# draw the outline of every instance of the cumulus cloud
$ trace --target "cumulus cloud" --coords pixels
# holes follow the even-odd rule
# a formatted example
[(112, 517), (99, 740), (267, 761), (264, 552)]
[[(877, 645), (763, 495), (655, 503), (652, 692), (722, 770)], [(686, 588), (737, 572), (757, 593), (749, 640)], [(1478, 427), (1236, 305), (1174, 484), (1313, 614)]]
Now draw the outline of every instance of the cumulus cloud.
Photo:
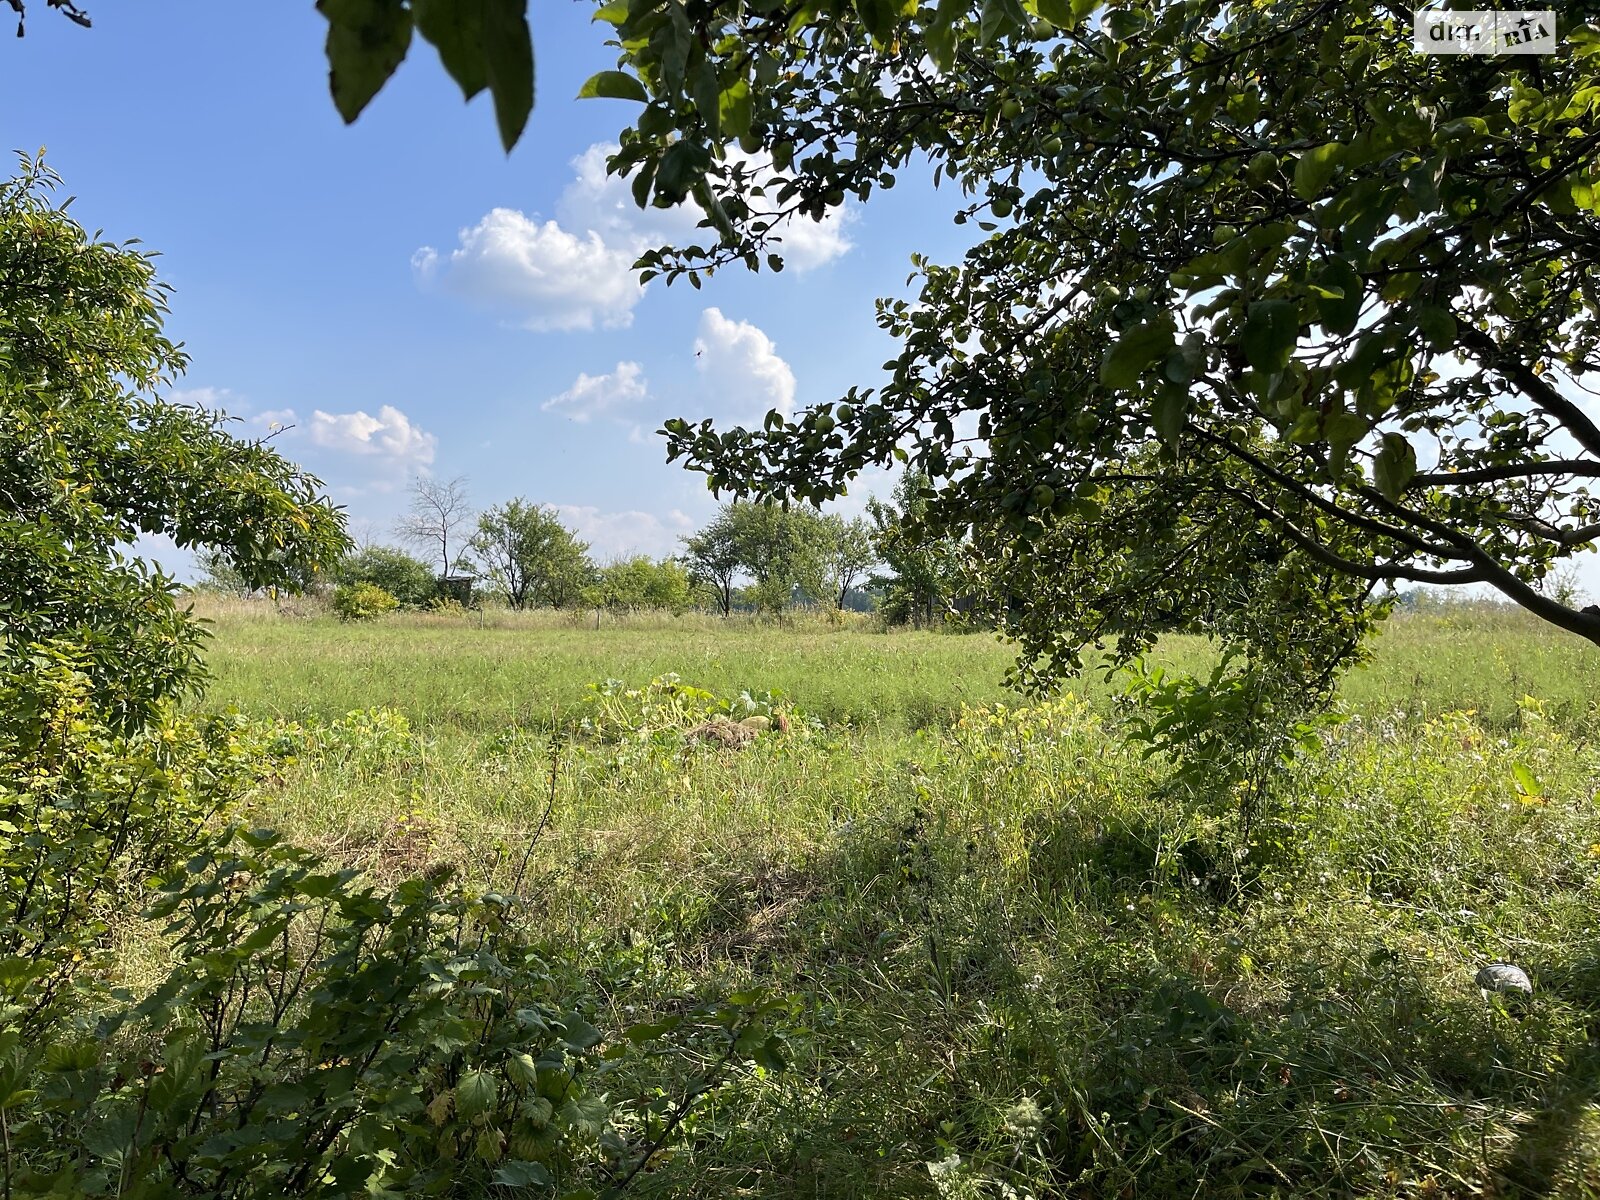
[(610, 245), (628, 249), (634, 254), (663, 245), (693, 245), (715, 240), (716, 234), (697, 227), (703, 215), (692, 201), (670, 208), (638, 208), (633, 199), (630, 179), (606, 174), (606, 159), (619, 148), (614, 144), (596, 143), (571, 161), (575, 177), (566, 187), (558, 204), (558, 217), (569, 228), (591, 230)]
[(546, 401), (542, 406), (543, 410), (560, 413), (583, 424), (600, 415), (615, 415), (644, 400), (647, 395), (647, 385), (641, 365), (632, 361), (617, 362), (614, 372), (595, 376), (582, 372), (570, 388)]
[[(419, 285), (440, 290), (504, 315), (534, 331), (570, 331), (628, 327), (644, 290), (632, 267), (642, 251), (664, 245), (706, 245), (717, 236), (699, 225), (703, 214), (691, 201), (669, 209), (639, 208), (632, 198), (630, 180), (606, 174), (606, 160), (617, 145), (598, 142), (571, 161), (574, 176), (557, 203), (557, 219), (542, 220), (511, 208), (493, 208), (476, 225), (460, 230), (455, 248), (445, 251), (424, 245), (412, 255), (412, 267)], [(775, 231), (788, 266), (802, 272), (834, 260), (852, 248), (846, 229), (857, 217), (854, 209), (837, 209), (818, 222), (803, 218), (786, 220)], [(758, 183), (769, 183), (774, 176), (769, 158), (736, 154), (731, 159), (755, 174)]]
[(695, 523), (681, 511), (673, 510), (663, 516), (636, 510), (606, 513), (593, 506), (555, 505), (562, 521), (575, 531), (580, 539), (588, 543), (592, 554), (598, 560), (641, 554), (660, 557), (677, 553), (681, 548), (678, 537), (695, 532)]
[[(610, 245), (628, 248), (634, 254), (663, 245), (704, 245), (715, 242), (717, 234), (699, 226), (703, 214), (691, 200), (670, 209), (640, 208), (634, 202), (629, 178), (606, 175), (606, 158), (617, 150), (616, 144), (594, 144), (571, 162), (576, 176), (563, 193), (559, 206), (560, 219), (570, 228), (586, 228), (599, 234)], [(845, 229), (858, 217), (855, 208), (832, 209), (819, 223), (808, 218), (788, 219), (774, 230), (782, 240), (778, 247), (790, 268), (802, 272), (828, 263), (853, 247)], [(729, 159), (754, 174), (758, 185), (770, 186), (775, 176), (769, 155), (747, 155), (734, 150)]]
[(436, 437), (414, 425), (404, 413), (390, 405), (382, 405), (376, 418), (363, 411), (333, 414), (316, 409), (307, 428), (311, 441), (319, 447), (347, 453), (374, 456), (420, 464), (432, 463), (437, 443)]
[(508, 313), (532, 331), (564, 331), (627, 327), (643, 291), (632, 270), (635, 252), (609, 244), (593, 229), (575, 235), (553, 220), (541, 222), (513, 209), (495, 208), (472, 227), (460, 231), (457, 247), (444, 255), (429, 246), (419, 249), (412, 257), (413, 270), (422, 286), (434, 286), (471, 302)]
[(715, 306), (704, 310), (695, 346), (707, 415), (724, 415), (747, 424), (757, 423), (768, 411), (776, 409), (787, 415), (793, 413), (796, 384), (794, 373), (765, 332), (749, 322), (730, 320)]

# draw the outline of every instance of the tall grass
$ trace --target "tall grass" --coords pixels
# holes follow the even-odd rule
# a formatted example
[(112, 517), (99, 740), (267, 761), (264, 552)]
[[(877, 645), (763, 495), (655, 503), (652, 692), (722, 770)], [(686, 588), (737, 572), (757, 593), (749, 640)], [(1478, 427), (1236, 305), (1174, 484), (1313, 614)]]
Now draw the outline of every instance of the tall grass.
[[(507, 887), (537, 830), (529, 895), (545, 938), (586, 967), (621, 1024), (707, 996), (760, 986), (791, 996), (787, 1072), (743, 1074), (703, 1104), (682, 1145), (636, 1181), (645, 1195), (713, 1197), (1435, 1196), (1600, 1195), (1600, 965), (1593, 912), (1600, 889), (1600, 749), (1592, 738), (1597, 655), (1526, 620), (1486, 607), (1397, 616), (1343, 696), (1353, 718), (1278, 780), (1273, 809), (1242, 848), (1226, 800), (1180, 794), (1118, 738), (1111, 692), (1093, 676), (1053, 704), (1023, 707), (1000, 686), (1008, 651), (986, 637), (688, 622), (586, 629), (539, 619), (404, 617), (368, 626), (217, 611), (210, 703), (280, 719), (281, 776), (255, 798), (256, 816), (383, 878), (448, 862), (484, 887)], [(668, 671), (722, 694), (782, 688), (799, 719), (739, 750), (719, 749), (641, 707), (636, 721), (584, 730), (586, 683), (610, 676), (640, 683)], [(1520, 962), (1536, 979), (1534, 1004), (1518, 1010), (1476, 992), (1475, 967), (1498, 957)], [(1178, 638), (1162, 654), (1198, 664), (1206, 648)]]
[[(870, 619), (850, 614), (841, 628), (804, 616), (779, 624), (739, 616), (726, 620), (708, 614), (604, 616), (596, 630), (593, 612), (402, 613), (374, 623), (341, 623), (327, 616), (284, 616), (269, 602), (222, 601), (202, 596), (195, 607), (217, 633), (208, 658), (214, 677), (208, 704), (236, 704), (255, 715), (330, 716), (375, 705), (394, 705), (422, 723), (488, 731), (510, 725), (555, 728), (581, 705), (588, 683), (610, 677), (638, 683), (668, 672), (719, 692), (779, 689), (831, 725), (902, 731), (947, 723), (966, 705), (1006, 700), (1003, 679), (1014, 653), (988, 634), (875, 630)], [(1341, 696), (1349, 710), (1373, 716), (1418, 717), (1469, 708), (1490, 728), (1514, 726), (1521, 697), (1534, 694), (1563, 723), (1586, 722), (1600, 693), (1600, 656), (1587, 644), (1507, 606), (1473, 602), (1391, 617), (1377, 641), (1374, 662), (1346, 677)], [(1197, 638), (1173, 637), (1163, 643), (1158, 657), (1179, 667), (1198, 668), (1209, 651)], [(1092, 668), (1068, 686), (1105, 708), (1115, 690)]]

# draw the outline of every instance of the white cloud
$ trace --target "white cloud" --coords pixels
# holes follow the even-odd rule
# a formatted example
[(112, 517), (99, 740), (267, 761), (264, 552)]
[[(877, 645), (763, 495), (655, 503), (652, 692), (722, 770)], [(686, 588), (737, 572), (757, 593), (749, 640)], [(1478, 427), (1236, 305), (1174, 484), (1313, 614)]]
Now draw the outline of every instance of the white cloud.
[(436, 286), (479, 305), (508, 312), (527, 328), (538, 331), (627, 327), (643, 290), (631, 269), (636, 253), (610, 245), (592, 229), (578, 236), (551, 220), (542, 223), (515, 210), (496, 207), (471, 228), (460, 231), (458, 247), (444, 255), (427, 246), (413, 254), (412, 266), (421, 285)]
[(376, 418), (363, 411), (333, 415), (317, 409), (313, 412), (308, 431), (313, 444), (327, 449), (363, 455), (375, 455), (427, 465), (433, 461), (437, 438), (414, 425), (404, 413), (390, 405), (382, 405)]
[[(642, 251), (665, 245), (709, 245), (718, 237), (711, 229), (698, 227), (703, 215), (697, 205), (690, 201), (669, 209), (638, 207), (633, 199), (630, 179), (606, 174), (606, 158), (617, 150), (616, 144), (596, 143), (572, 161), (576, 177), (566, 189), (558, 207), (562, 222), (570, 228), (586, 228), (599, 234), (607, 244), (628, 249), (636, 257)], [(821, 266), (846, 253), (853, 246), (844, 230), (858, 217), (855, 208), (831, 209), (820, 222), (804, 218), (786, 220), (775, 231), (782, 240), (777, 247), (791, 269), (803, 272)], [(753, 173), (759, 185), (770, 185), (775, 177), (769, 155), (750, 156), (734, 150), (728, 160)]]
[(643, 401), (647, 394), (647, 384), (640, 363), (629, 361), (618, 362), (613, 373), (594, 376), (582, 372), (570, 388), (546, 401), (542, 406), (543, 410), (561, 413), (580, 423), (586, 423), (595, 416), (615, 412)]
[(703, 214), (692, 201), (670, 208), (639, 208), (633, 200), (630, 178), (606, 175), (606, 159), (619, 148), (614, 144), (596, 143), (570, 162), (576, 175), (563, 192), (558, 205), (558, 215), (566, 227), (591, 230), (611, 245), (628, 249), (636, 257), (641, 251), (665, 245), (692, 245), (715, 241), (717, 235), (710, 230), (696, 228)]
[[(802, 273), (826, 264), (848, 252), (854, 246), (845, 230), (858, 219), (859, 210), (849, 204), (827, 210), (819, 221), (806, 217), (792, 216), (777, 224), (773, 231), (777, 238), (777, 249), (788, 268)], [(745, 155), (734, 151), (730, 159), (754, 174), (758, 186), (765, 187), (768, 197), (776, 197), (778, 190), (775, 173), (769, 154)]]
[(172, 390), (165, 396), (168, 402), (175, 405), (198, 407), (211, 412), (224, 412), (233, 416), (246, 416), (250, 410), (250, 404), (243, 398), (227, 388), (207, 386)]
[[(605, 163), (617, 145), (597, 142), (571, 161), (574, 176), (557, 203), (557, 220), (543, 220), (509, 208), (494, 208), (474, 226), (460, 230), (457, 246), (446, 253), (425, 245), (411, 256), (418, 285), (438, 288), (475, 304), (505, 313), (529, 330), (565, 331), (628, 327), (644, 290), (632, 267), (642, 251), (665, 245), (710, 245), (717, 239), (711, 229), (699, 227), (703, 214), (692, 201), (667, 209), (636, 206), (629, 179), (607, 175)], [(853, 208), (832, 209), (820, 222), (793, 218), (777, 226), (778, 248), (791, 268), (803, 272), (837, 259), (853, 246), (845, 230), (857, 217)], [(769, 157), (734, 154), (730, 160), (753, 173), (758, 184), (769, 184), (774, 177)]]
[(678, 537), (695, 532), (695, 523), (681, 511), (673, 510), (663, 516), (636, 510), (606, 513), (593, 506), (555, 505), (562, 521), (575, 531), (580, 539), (588, 543), (593, 557), (600, 561), (637, 554), (660, 557), (677, 553), (681, 548)]
[(774, 408), (788, 415), (793, 411), (796, 386), (795, 376), (766, 333), (750, 322), (729, 320), (716, 306), (704, 310), (695, 346), (698, 368), (704, 380), (705, 415), (722, 415), (748, 424), (757, 423)]

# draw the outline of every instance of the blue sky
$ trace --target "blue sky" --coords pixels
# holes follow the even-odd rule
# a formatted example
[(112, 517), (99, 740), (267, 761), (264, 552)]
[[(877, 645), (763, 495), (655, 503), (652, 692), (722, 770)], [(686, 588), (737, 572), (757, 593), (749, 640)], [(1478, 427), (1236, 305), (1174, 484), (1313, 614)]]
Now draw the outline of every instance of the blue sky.
[[(639, 250), (691, 230), (694, 215), (635, 210), (623, 184), (604, 178), (603, 155), (633, 109), (626, 101), (574, 99), (583, 79), (615, 62), (588, 2), (531, 4), (538, 70), (537, 103), (524, 139), (508, 157), (501, 152), (487, 95), (466, 106), (429, 47), (420, 44), (354, 127), (344, 127), (327, 96), (323, 22), (309, 0), (250, 5), (202, 0), (93, 0), (94, 29), (80, 30), (35, 0), (24, 40), (0, 14), (0, 150), (46, 148), (84, 224), (161, 251), (160, 273), (176, 288), (169, 331), (193, 356), (178, 397), (227, 408), (252, 436), (283, 422), (279, 448), (323, 478), (361, 540), (388, 540), (415, 475), (464, 476), (479, 508), (517, 496), (557, 506), (602, 559), (633, 551), (666, 554), (716, 509), (701, 477), (667, 464), (656, 430), (668, 416), (755, 421), (771, 406), (799, 409), (874, 382), (895, 348), (873, 322), (873, 299), (903, 293), (914, 249), (951, 262), (967, 244), (949, 218), (957, 198), (913, 177), (821, 227), (807, 221), (790, 233), (790, 268), (778, 275), (727, 270), (697, 292), (684, 285), (637, 287), (627, 267)], [(885, 472), (861, 479), (840, 507), (850, 512), (893, 481)], [(1589, 592), (1600, 593), (1600, 559), (1585, 554), (1580, 573)], [(157, 549), (159, 559), (183, 575), (188, 558)]]
[[(538, 100), (525, 136), (509, 157), (500, 150), (487, 95), (466, 106), (429, 47), (420, 44), (354, 127), (343, 126), (327, 95), (322, 22), (309, 0), (258, 6), (191, 0), (92, 3), (93, 30), (78, 29), (34, 0), (24, 40), (0, 19), (0, 149), (46, 150), (86, 226), (160, 250), (159, 272), (176, 289), (168, 330), (193, 356), (178, 396), (227, 408), (254, 435), (276, 421), (293, 427), (276, 444), (323, 479), (361, 537), (387, 541), (415, 473), (465, 477), (479, 507), (518, 495), (559, 506), (602, 558), (632, 550), (665, 554), (716, 509), (701, 477), (668, 465), (656, 430), (668, 416), (757, 419), (771, 406), (801, 408), (875, 381), (895, 346), (874, 325), (873, 298), (903, 291), (913, 249), (953, 257), (963, 246), (947, 217), (956, 198), (912, 181), (821, 226), (807, 221), (790, 236), (790, 267), (779, 275), (728, 270), (697, 293), (686, 285), (637, 287), (627, 267), (639, 250), (693, 226), (692, 215), (635, 211), (623, 185), (604, 177), (603, 152), (630, 115), (628, 102), (574, 99), (584, 78), (615, 63), (588, 3), (533, 3)], [(849, 510), (891, 482), (881, 474), (853, 490)]]

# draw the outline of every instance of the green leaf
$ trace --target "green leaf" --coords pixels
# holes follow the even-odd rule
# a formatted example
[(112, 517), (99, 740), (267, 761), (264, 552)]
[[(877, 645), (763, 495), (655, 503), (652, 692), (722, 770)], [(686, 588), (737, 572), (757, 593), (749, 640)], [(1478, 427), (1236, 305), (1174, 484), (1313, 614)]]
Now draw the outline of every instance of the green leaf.
[(981, 9), (979, 41), (982, 46), (989, 46), (996, 40), (1020, 29), (1027, 23), (1026, 13), (1017, 0), (983, 0)]
[(526, 0), (480, 0), (484, 7), (483, 28), (488, 85), (494, 98), (497, 122), (503, 146), (508, 153), (519, 139), (533, 106), (535, 77), (532, 43), (526, 15)]
[(1032, 7), (1038, 14), (1058, 29), (1070, 31), (1076, 27), (1077, 17), (1070, 0), (1034, 0)]
[(1253, 302), (1249, 305), (1241, 336), (1241, 342), (1247, 361), (1251, 366), (1264, 371), (1279, 371), (1288, 365), (1298, 340), (1299, 328), (1298, 304), (1292, 300), (1274, 299)]
[(1532, 797), (1542, 796), (1544, 790), (1542, 785), (1535, 775), (1524, 763), (1512, 763), (1512, 772), (1520, 791), (1525, 795)]
[(1339, 143), (1330, 143), (1303, 152), (1297, 162), (1294, 174), (1294, 190), (1300, 198), (1310, 200), (1321, 194), (1342, 159), (1345, 147)]
[(681, 202), (710, 162), (710, 153), (707, 147), (697, 142), (685, 139), (674, 143), (663, 156), (656, 175), (655, 186), (657, 199), (669, 205)]
[(591, 1049), (603, 1039), (604, 1034), (579, 1014), (572, 1012), (563, 1017), (562, 1022), (563, 1028), (562, 1041), (576, 1049), (584, 1050)]
[(1345, 258), (1336, 257), (1325, 260), (1316, 267), (1314, 278), (1320, 289), (1316, 294), (1319, 323), (1329, 332), (1339, 334), (1349, 333), (1354, 330), (1358, 322), (1364, 297), (1362, 277)]
[(1133, 8), (1117, 7), (1108, 12), (1105, 18), (1105, 26), (1116, 40), (1125, 41), (1144, 29), (1148, 23), (1148, 18), (1145, 13)]
[(560, 1120), (575, 1130), (589, 1137), (599, 1136), (604, 1130), (611, 1111), (603, 1097), (590, 1095), (571, 1098), (559, 1108), (557, 1115)]
[(491, 1180), (494, 1184), (507, 1187), (520, 1188), (534, 1187), (545, 1188), (551, 1184), (552, 1178), (547, 1168), (537, 1162), (514, 1160), (507, 1160), (497, 1167)]
[(1182, 387), (1170, 386), (1162, 389), (1155, 398), (1152, 408), (1152, 423), (1159, 438), (1168, 448), (1177, 448), (1187, 415), (1188, 391)]
[(488, 86), (489, 80), (484, 45), (482, 0), (413, 0), (412, 5), (417, 32), (435, 47), (445, 68), (461, 88), (465, 98), (470, 100)]
[(694, 32), (681, 3), (676, 0), (667, 0), (666, 7), (668, 19), (659, 25), (650, 36), (649, 46), (651, 51), (660, 64), (661, 77), (670, 93), (674, 95), (682, 91), (690, 52), (695, 43)]
[(1177, 351), (1167, 357), (1164, 366), (1164, 376), (1173, 383), (1186, 384), (1198, 379), (1204, 371), (1206, 364), (1206, 343), (1204, 335), (1198, 331), (1189, 333)]
[(854, 5), (863, 25), (875, 42), (881, 45), (888, 43), (895, 28), (897, 13), (897, 6), (893, 0), (854, 0)]
[(1418, 309), (1415, 313), (1417, 328), (1432, 349), (1441, 350), (1454, 346), (1457, 335), (1457, 324), (1453, 316), (1445, 309), (1433, 306), (1425, 306)]
[(718, 106), (721, 127), (725, 135), (741, 138), (750, 134), (752, 119), (752, 102), (749, 84), (741, 78), (721, 92)]
[(956, 24), (967, 14), (966, 0), (939, 0), (934, 17), (925, 28), (924, 37), (930, 58), (941, 71), (947, 71), (953, 66), (956, 40)]
[(456, 1109), (461, 1118), (470, 1121), (473, 1117), (489, 1112), (498, 1104), (498, 1086), (493, 1076), (484, 1071), (474, 1070), (463, 1074), (456, 1088)]
[(318, 0), (317, 8), (330, 23), (325, 47), (330, 69), (330, 87), (335, 106), (347, 124), (353, 122), (405, 58), (412, 36), (412, 13), (398, 0)]
[(787, 1069), (787, 1062), (783, 1052), (782, 1041), (774, 1035), (769, 1037), (759, 1045), (749, 1049), (748, 1056), (750, 1060), (770, 1072), (781, 1072)]
[(1416, 472), (1417, 466), (1415, 451), (1408, 441), (1399, 434), (1391, 432), (1383, 435), (1380, 449), (1374, 460), (1375, 483), (1382, 494), (1391, 501), (1397, 501)]
[(1099, 371), (1100, 381), (1110, 388), (1129, 388), (1135, 384), (1146, 367), (1159, 357), (1163, 357), (1173, 349), (1173, 333), (1169, 324), (1159, 321), (1138, 326), (1125, 332), (1105, 353)]
[(531, 1088), (537, 1084), (537, 1065), (531, 1055), (525, 1052), (512, 1054), (506, 1061), (506, 1073), (513, 1082)]
[(631, 100), (643, 103), (648, 102), (648, 95), (643, 85), (635, 76), (619, 70), (605, 70), (592, 75), (580, 88), (577, 98), (607, 98)]
[(1361, 417), (1342, 409), (1336, 409), (1325, 416), (1322, 421), (1322, 437), (1328, 444), (1331, 458), (1337, 462), (1343, 461), (1352, 447), (1367, 434), (1369, 426)]

